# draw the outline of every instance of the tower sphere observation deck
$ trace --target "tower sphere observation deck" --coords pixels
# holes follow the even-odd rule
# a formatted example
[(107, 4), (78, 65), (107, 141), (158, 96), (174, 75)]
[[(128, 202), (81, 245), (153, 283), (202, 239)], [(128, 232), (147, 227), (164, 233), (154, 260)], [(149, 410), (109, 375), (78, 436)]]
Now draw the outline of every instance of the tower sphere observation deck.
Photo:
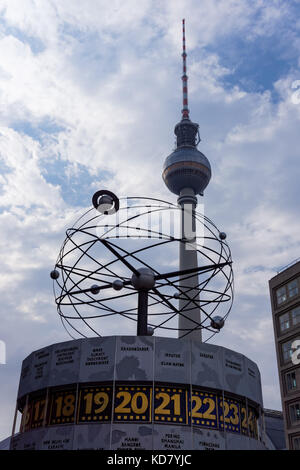
[(181, 191), (186, 188), (192, 188), (194, 193), (202, 195), (204, 190), (207, 186), (211, 178), (211, 167), (209, 162), (205, 155), (197, 149), (198, 124), (192, 122), (188, 119), (182, 119), (182, 121), (175, 126), (174, 132), (177, 137), (177, 148), (166, 158), (163, 169), (163, 180), (170, 191), (176, 195), (180, 195)]

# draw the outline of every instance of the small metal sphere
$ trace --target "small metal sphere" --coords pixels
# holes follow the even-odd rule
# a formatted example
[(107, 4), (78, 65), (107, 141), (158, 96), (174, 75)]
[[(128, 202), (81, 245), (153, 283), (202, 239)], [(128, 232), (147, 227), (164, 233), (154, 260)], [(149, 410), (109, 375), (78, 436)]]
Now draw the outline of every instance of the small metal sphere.
[(92, 285), (90, 289), (91, 293), (94, 294), (98, 294), (100, 291), (100, 289), (98, 285)]
[(119, 279), (117, 279), (113, 281), (112, 286), (114, 290), (118, 291), (122, 289), (124, 285), (123, 281)]
[(132, 275), (131, 282), (134, 287), (139, 290), (148, 290), (155, 286), (155, 281), (154, 274), (152, 270), (146, 267), (144, 268), (137, 269), (140, 274), (138, 277), (135, 273)]
[(216, 316), (212, 318), (211, 323), (211, 327), (217, 330), (221, 330), (219, 329), (223, 328), (224, 324), (225, 323), (223, 318), (219, 316)]
[(220, 232), (219, 235), (220, 240), (225, 240), (227, 236), (225, 232)]
[(50, 277), (55, 280), (59, 278), (60, 275), (58, 271), (56, 270), (52, 270), (50, 274)]
[(175, 295), (174, 293), (173, 298), (178, 299), (179, 299), (180, 295), (180, 293), (179, 292), (175, 292)]
[(147, 336), (153, 336), (154, 332), (154, 328), (147, 326)]

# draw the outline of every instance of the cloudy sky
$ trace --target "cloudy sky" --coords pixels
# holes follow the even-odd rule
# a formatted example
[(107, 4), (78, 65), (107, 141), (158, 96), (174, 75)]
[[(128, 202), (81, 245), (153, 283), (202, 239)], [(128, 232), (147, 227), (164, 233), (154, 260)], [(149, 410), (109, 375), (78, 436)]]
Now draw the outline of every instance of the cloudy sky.
[(53, 343), (69, 339), (57, 316), (49, 276), (68, 226), (91, 202), (91, 196), (98, 189), (106, 188), (120, 195), (160, 197), (175, 202), (175, 197), (164, 187), (161, 177), (162, 163), (174, 146), (173, 128), (181, 116), (181, 20), (185, 17), (188, 54), (190, 117), (199, 123), (202, 141), (198, 147), (210, 160), (213, 176), (205, 195), (205, 214), (227, 233), (233, 256), (236, 281), (234, 307), (225, 329), (212, 342), (240, 351), (257, 363), (262, 375), (264, 403), (267, 408), (281, 409), (268, 287), (268, 280), (282, 267), (299, 256), (300, 238), (299, 200), (300, 42), (300, 0), (84, 0), (0, 0), (0, 243), (1, 275), (0, 340), (5, 341), (7, 349), (7, 365), (0, 365), (1, 396), (0, 405), (0, 439), (10, 435), (22, 359), (34, 350)]

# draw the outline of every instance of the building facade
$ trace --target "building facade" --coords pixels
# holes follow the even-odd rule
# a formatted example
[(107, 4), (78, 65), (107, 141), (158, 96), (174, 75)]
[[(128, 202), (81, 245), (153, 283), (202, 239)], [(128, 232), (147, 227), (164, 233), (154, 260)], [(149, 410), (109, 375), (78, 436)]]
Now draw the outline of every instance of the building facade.
[(269, 281), (269, 285), (277, 359), (283, 412), (285, 427), (285, 436), (287, 449), (294, 450), (300, 450), (300, 365), (299, 354), (296, 348), (300, 346), (300, 261), (297, 261), (282, 270)]

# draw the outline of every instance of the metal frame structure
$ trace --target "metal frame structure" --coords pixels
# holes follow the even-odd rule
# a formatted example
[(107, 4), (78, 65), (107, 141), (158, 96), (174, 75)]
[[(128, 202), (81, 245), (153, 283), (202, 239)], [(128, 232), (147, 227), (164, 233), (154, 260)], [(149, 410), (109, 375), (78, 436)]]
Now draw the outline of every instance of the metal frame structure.
[[(100, 330), (90, 324), (91, 320), (119, 315), (124, 318), (137, 322), (137, 335), (151, 335), (157, 330), (179, 330), (171, 324), (175, 317), (188, 315), (189, 308), (200, 308), (202, 320), (193, 323), (193, 327), (181, 331), (181, 337), (187, 337), (191, 332), (204, 329), (211, 333), (206, 341), (218, 332), (213, 321), (215, 312), (225, 305), (225, 311), (221, 317), (224, 321), (230, 313), (233, 300), (233, 276), (231, 254), (229, 247), (212, 221), (196, 211), (192, 213), (197, 224), (203, 224), (206, 232), (201, 240), (196, 235), (196, 245), (197, 255), (207, 262), (201, 266), (183, 271), (160, 272), (150, 265), (151, 251), (158, 247), (166, 247), (171, 244), (186, 243), (186, 240), (174, 237), (167, 233), (147, 227), (138, 227), (138, 216), (168, 210), (175, 211), (181, 210), (177, 205), (159, 199), (129, 197), (119, 200), (112, 192), (100, 191), (93, 196), (93, 207), (84, 213), (66, 233), (66, 238), (59, 253), (54, 270), (51, 275), (54, 281), (54, 293), (58, 313), (66, 330), (74, 339), (74, 332), (83, 337), (87, 337), (76, 324), (80, 319), (93, 335), (101, 336)], [(117, 210), (126, 210), (139, 209), (139, 214), (134, 214), (119, 224), (122, 229), (136, 229), (147, 242), (142, 248), (138, 247), (132, 251), (120, 246), (115, 239), (115, 225), (108, 225), (107, 212), (97, 212), (97, 201), (105, 194), (110, 197)], [(195, 277), (195, 273), (201, 274), (197, 287), (197, 293), (201, 293), (201, 303), (198, 296), (189, 297), (189, 288), (183, 288), (182, 281)], [(134, 307), (124, 308), (120, 305), (125, 299), (133, 296), (138, 297)], [(129, 270), (130, 275), (120, 276), (115, 269), (116, 263)], [(223, 287), (218, 289), (211, 287), (212, 281), (222, 276)], [(180, 298), (186, 301), (184, 311), (180, 310), (176, 304)], [(99, 257), (90, 252), (99, 244)], [(146, 284), (143, 286), (141, 272), (146, 271)], [(68, 264), (68, 256), (75, 257), (73, 264)], [(112, 261), (105, 261), (108, 253), (114, 257)], [(215, 249), (208, 245), (212, 241), (218, 245)], [(104, 236), (98, 236), (99, 227), (104, 232)], [(142, 259), (141, 255), (148, 255), (148, 261)], [(127, 205), (119, 206), (126, 199)], [(117, 239), (124, 239), (121, 233)], [(119, 308), (113, 306), (118, 301)], [(95, 284), (87, 286), (88, 281)], [(140, 281), (134, 283), (134, 277)], [(87, 267), (81, 266), (86, 261)], [(73, 311), (70, 315), (70, 306)], [(108, 293), (102, 297), (103, 292)], [(149, 275), (151, 279), (149, 286)]]

